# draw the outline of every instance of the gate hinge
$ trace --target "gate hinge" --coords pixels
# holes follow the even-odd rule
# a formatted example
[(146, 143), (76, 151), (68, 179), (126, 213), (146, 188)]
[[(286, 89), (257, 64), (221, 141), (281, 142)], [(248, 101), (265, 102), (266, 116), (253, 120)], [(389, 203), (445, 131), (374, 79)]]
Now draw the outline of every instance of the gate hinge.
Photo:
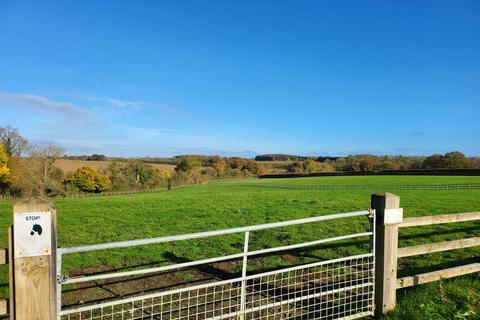
[(60, 275), (62, 274), (58, 275), (57, 274), (56, 279), (58, 284), (62, 284), (67, 281), (69, 277), (65, 275)]
[(369, 219), (373, 219), (375, 214), (375, 209), (370, 209), (372, 208), (368, 209), (367, 209), (369, 213), (368, 217)]

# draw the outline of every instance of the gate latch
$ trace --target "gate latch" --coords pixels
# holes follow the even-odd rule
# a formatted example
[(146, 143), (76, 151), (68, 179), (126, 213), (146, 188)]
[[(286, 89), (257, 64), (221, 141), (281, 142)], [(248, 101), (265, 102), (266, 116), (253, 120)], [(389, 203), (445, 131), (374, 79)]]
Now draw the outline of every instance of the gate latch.
[(375, 213), (375, 209), (368, 209), (369, 213), (368, 218), (371, 220), (373, 220)]

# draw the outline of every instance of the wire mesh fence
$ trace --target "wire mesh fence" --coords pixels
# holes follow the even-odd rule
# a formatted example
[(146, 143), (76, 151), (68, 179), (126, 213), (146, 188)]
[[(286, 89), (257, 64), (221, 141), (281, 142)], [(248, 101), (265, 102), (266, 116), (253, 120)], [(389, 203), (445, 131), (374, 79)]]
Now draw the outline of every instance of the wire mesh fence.
[(283, 319), (355, 319), (373, 314), (374, 282), (374, 259), (372, 253), (316, 263), (263, 273), (225, 281), (221, 281), (142, 296), (73, 309), (61, 310), (61, 320), (95, 320), (99, 319), (120, 320), (148, 319), (177, 320), (264, 319), (278, 320)]

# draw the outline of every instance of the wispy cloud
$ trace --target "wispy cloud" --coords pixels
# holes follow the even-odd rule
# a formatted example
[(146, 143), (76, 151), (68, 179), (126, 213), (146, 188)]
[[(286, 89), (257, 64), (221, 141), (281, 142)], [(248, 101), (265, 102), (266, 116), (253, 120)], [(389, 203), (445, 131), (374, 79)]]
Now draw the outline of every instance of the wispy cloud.
[(125, 109), (132, 109), (136, 110), (141, 108), (148, 107), (156, 108), (161, 111), (170, 113), (181, 112), (183, 109), (167, 104), (157, 104), (149, 101), (135, 100), (131, 100), (111, 97), (101, 96), (80, 96), (80, 98), (89, 101), (104, 103), (114, 107)]
[(424, 133), (420, 131), (414, 131), (410, 133), (410, 136), (417, 137), (425, 136), (424, 135)]
[(83, 109), (69, 102), (55, 101), (48, 99), (48, 98), (36, 95), (23, 93), (16, 93), (0, 92), (0, 102), (8, 104), (12, 104), (18, 106), (25, 106), (37, 109), (44, 110), (72, 115), (84, 115), (85, 113)]
[[(35, 119), (36, 125), (47, 124), (51, 127), (54, 122), (56, 128), (64, 127), (70, 130), (73, 123), (77, 126), (92, 127), (97, 127), (101, 126), (95, 114), (86, 108), (74, 103), (70, 102), (56, 100), (43, 96), (26, 93), (18, 93), (4, 92), (0, 91), (0, 108), (7, 110), (11, 110), (18, 114), (19, 117), (30, 119)], [(34, 114), (41, 116), (40, 118), (32, 115)], [(26, 112), (17, 112), (22, 109)]]
[(88, 96), (84, 98), (89, 101), (104, 102), (116, 107), (123, 108), (134, 108), (147, 107), (152, 105), (152, 103), (147, 101), (136, 101), (123, 99), (115, 98), (100, 96)]

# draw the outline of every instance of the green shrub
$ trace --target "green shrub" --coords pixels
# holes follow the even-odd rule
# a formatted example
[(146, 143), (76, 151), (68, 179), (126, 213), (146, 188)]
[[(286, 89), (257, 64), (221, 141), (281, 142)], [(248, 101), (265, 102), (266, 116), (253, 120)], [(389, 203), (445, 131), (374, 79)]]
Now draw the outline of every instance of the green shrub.
[(81, 191), (86, 192), (94, 192), (96, 193), (111, 189), (112, 185), (110, 178), (107, 176), (99, 173), (87, 166), (85, 166), (80, 168), (75, 171), (68, 174), (63, 181), (66, 187), (73, 187)]
[(157, 170), (153, 166), (137, 160), (131, 161), (115, 161), (111, 163), (107, 171), (108, 171), (114, 190), (147, 189), (158, 188), (167, 186), (169, 178), (168, 172)]
[(178, 172), (188, 172), (193, 170), (201, 166), (201, 162), (198, 160), (194, 158), (186, 158), (182, 159), (175, 169)]

